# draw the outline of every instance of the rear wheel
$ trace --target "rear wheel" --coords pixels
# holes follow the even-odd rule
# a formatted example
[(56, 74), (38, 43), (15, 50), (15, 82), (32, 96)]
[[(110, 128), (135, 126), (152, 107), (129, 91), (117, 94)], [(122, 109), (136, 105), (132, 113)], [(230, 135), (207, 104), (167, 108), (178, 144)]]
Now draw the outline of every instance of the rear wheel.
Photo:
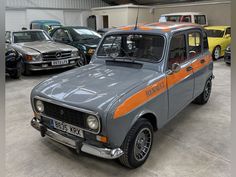
[(203, 91), (193, 102), (193, 103), (202, 105), (208, 102), (208, 100), (209, 100), (212, 88), (212, 79), (208, 79), (206, 83)]
[(121, 147), (124, 153), (119, 159), (120, 163), (125, 166), (129, 168), (136, 168), (140, 166), (145, 163), (145, 162), (148, 157), (151, 150), (153, 139), (153, 128), (151, 124), (147, 119), (143, 118), (140, 118), (131, 129), (128, 134), (124, 142), (123, 143), (122, 147)]
[(216, 46), (213, 51), (212, 56), (214, 60), (218, 60), (220, 58), (221, 54), (221, 50), (220, 46)]

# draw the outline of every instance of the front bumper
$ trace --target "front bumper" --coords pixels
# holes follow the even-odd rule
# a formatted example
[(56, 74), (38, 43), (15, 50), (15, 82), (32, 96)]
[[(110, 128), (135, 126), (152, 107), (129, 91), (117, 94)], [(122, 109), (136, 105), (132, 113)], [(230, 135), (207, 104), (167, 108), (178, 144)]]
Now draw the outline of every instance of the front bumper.
[(79, 59), (79, 57), (75, 57), (77, 58), (70, 58), (66, 60), (68, 60), (68, 64), (55, 66), (52, 66), (52, 61), (54, 60), (48, 61), (43, 61), (33, 62), (29, 62), (25, 63), (28, 70), (33, 71), (49, 70), (54, 69), (59, 69), (71, 67), (76, 66)]
[(31, 121), (31, 125), (36, 129), (41, 132), (41, 135), (44, 136), (46, 135), (51, 139), (65, 145), (77, 150), (78, 153), (80, 150), (86, 153), (96, 156), (107, 159), (115, 159), (123, 155), (123, 151), (119, 148), (114, 149), (95, 147), (97, 146), (90, 145), (84, 142), (82, 138), (79, 139), (81, 140), (76, 141), (66, 137), (52, 130), (47, 128), (42, 124), (40, 123), (38, 119), (34, 118)]
[(225, 62), (227, 63), (231, 63), (231, 52), (225, 52), (224, 59)]

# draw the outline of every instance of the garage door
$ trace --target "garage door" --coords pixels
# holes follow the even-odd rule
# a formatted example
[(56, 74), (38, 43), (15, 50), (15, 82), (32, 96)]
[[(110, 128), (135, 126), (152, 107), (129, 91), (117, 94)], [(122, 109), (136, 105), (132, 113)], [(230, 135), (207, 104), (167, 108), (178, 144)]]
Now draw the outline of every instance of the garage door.
[(21, 30), (22, 27), (27, 27), (28, 29), (28, 26), (26, 22), (26, 11), (14, 10), (6, 10), (5, 20), (6, 26), (6, 30), (13, 31)]
[(64, 11), (64, 17), (65, 25), (68, 26), (80, 26), (84, 25), (82, 23), (82, 14), (81, 12), (69, 11)]

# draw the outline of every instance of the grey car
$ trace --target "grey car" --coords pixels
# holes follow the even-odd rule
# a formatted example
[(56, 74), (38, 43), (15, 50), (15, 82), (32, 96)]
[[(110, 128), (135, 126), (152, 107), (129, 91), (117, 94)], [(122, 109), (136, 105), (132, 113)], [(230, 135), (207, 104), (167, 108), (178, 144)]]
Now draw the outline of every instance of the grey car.
[(78, 152), (82, 151), (102, 158), (113, 159), (119, 158), (120, 163), (130, 168), (140, 167), (147, 159), (152, 147), (153, 139), (153, 133), (161, 128), (173, 118), (190, 103), (203, 104), (207, 103), (211, 93), (213, 74), (213, 64), (211, 55), (208, 49), (208, 43), (206, 34), (201, 26), (192, 24), (170, 23), (155, 23), (143, 26), (132, 26), (122, 27), (105, 34), (96, 51), (90, 64), (53, 77), (39, 84), (31, 92), (31, 102), (35, 116), (31, 121), (31, 125), (41, 132), (41, 136), (46, 136), (58, 142), (75, 149)]
[(33, 71), (46, 70), (62, 68), (71, 67), (76, 66), (79, 58), (78, 51), (75, 47), (55, 42), (51, 38), (45, 31), (41, 30), (23, 30), (25, 31), (20, 31), (9, 33), (7, 40), (6, 38), (6, 43), (19, 52), (22, 56), (22, 71), (25, 75), (29, 75)]

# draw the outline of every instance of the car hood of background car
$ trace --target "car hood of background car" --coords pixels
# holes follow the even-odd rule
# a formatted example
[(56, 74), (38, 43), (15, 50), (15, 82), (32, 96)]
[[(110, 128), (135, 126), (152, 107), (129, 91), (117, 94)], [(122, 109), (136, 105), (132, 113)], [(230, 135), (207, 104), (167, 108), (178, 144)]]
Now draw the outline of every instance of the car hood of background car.
[(52, 51), (60, 51), (77, 50), (74, 47), (67, 45), (59, 43), (52, 41), (35, 41), (37, 42), (33, 42), (19, 43), (13, 44), (13, 48), (14, 47), (20, 50), (27, 52), (34, 53), (34, 52), (41, 53)]
[(107, 65), (94, 64), (90, 64), (83, 67), (75, 69), (53, 77), (43, 82), (36, 87), (33, 92), (32, 97), (39, 96), (53, 100), (55, 100), (74, 106), (99, 112), (99, 111), (104, 110), (115, 100), (132, 89), (138, 86), (144, 82), (157, 77), (161, 75), (161, 74), (155, 71), (146, 69), (136, 69), (132, 68)]

